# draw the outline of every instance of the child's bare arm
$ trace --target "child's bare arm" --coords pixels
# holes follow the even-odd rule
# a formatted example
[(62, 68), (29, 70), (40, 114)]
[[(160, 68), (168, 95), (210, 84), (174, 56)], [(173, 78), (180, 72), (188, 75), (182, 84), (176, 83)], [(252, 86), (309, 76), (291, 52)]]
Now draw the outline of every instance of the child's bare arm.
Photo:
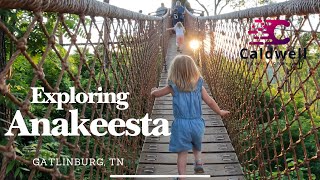
[(151, 95), (155, 97), (161, 97), (166, 95), (170, 93), (173, 94), (173, 91), (171, 87), (169, 86), (167, 86), (160, 89), (158, 88), (152, 88), (151, 91)]
[(172, 28), (168, 28), (165, 30), (174, 30), (173, 26)]
[(221, 116), (224, 116), (230, 113), (230, 112), (225, 110), (221, 110), (220, 108), (213, 98), (211, 98), (204, 87), (202, 87), (202, 98), (209, 107), (214, 111)]

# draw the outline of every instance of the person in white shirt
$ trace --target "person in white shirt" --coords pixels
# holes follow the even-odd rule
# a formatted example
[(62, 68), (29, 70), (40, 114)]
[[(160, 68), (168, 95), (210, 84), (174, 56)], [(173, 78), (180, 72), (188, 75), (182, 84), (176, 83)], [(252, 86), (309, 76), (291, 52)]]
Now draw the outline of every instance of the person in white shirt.
[(158, 8), (156, 12), (156, 16), (162, 16), (166, 14), (167, 13), (167, 9), (164, 5), (164, 3), (161, 3), (161, 7)]
[(184, 37), (185, 29), (182, 23), (181, 22), (177, 22), (175, 26), (173, 28), (169, 28), (166, 30), (174, 30), (176, 34), (176, 39), (177, 51), (181, 52), (183, 43), (184, 43)]

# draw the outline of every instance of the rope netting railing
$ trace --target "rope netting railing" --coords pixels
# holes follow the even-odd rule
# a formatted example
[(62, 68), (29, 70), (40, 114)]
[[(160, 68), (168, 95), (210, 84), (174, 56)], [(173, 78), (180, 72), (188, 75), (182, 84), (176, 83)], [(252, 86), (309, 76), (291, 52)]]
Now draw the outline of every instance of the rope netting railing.
[(231, 111), (230, 117), (226, 118), (224, 122), (227, 128), (247, 179), (320, 179), (320, 146), (319, 142), (320, 116), (320, 18), (320, 1), (314, 0), (293, 0), (287, 2), (254, 8), (232, 13), (210, 17), (195, 17), (190, 14), (186, 15), (186, 28), (189, 35), (200, 40), (200, 49), (195, 52), (202, 67), (203, 74), (213, 94), (220, 106)]
[[(0, 107), (6, 107), (0, 111), (0, 162), (1, 166), (0, 179), (27, 179), (109, 179), (110, 174), (134, 174), (143, 141), (142, 135), (137, 137), (104, 135), (106, 136), (61, 136), (57, 137), (47, 136), (17, 136), (17, 130), (13, 131), (14, 136), (3, 136), (10, 126), (16, 110), (20, 110), (25, 121), (36, 118), (46, 118), (50, 120), (57, 118), (64, 118), (70, 122), (71, 115), (69, 110), (78, 109), (78, 117), (93, 120), (99, 118), (107, 120), (118, 118), (125, 120), (132, 118), (141, 118), (152, 110), (153, 100), (149, 93), (151, 88), (157, 86), (164, 62), (169, 34), (166, 29), (169, 24), (168, 14), (163, 17), (148, 16), (123, 9), (104, 3), (93, 0), (79, 0), (75, 1), (61, 0), (53, 0), (49, 1), (35, 0), (20, 1), (2, 0), (0, 4), (0, 45), (1, 49), (0, 76)], [(56, 104), (37, 104), (31, 103), (33, 96), (31, 87), (43, 87), (43, 92), (54, 93), (70, 93), (73, 86), (75, 94), (82, 93), (86, 94), (93, 92), (109, 93), (111, 99), (115, 93), (117, 101), (127, 101), (130, 107), (125, 110), (118, 110), (117, 103), (98, 103), (63, 103), (63, 110), (57, 110)], [(73, 165), (63, 166), (56, 160), (48, 164), (35, 165), (34, 159), (45, 159), (78, 158), (102, 160), (91, 165), (77, 166)], [(111, 158), (123, 158), (123, 165), (116, 166)], [(130, 92), (127, 98), (117, 96), (123, 92)], [(26, 123), (27, 128), (32, 129), (31, 124)], [(40, 122), (40, 132), (44, 129)], [(105, 132), (104, 127), (98, 131)], [(118, 131), (123, 131), (122, 126)]]

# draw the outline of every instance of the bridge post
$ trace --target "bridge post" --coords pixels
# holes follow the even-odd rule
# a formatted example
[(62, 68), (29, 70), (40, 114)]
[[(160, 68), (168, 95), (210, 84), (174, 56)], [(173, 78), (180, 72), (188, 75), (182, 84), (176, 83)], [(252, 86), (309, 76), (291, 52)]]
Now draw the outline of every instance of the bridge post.
[[(105, 45), (103, 53), (103, 62), (104, 68), (107, 68), (108, 60), (108, 54), (107, 52), (109, 48), (109, 44), (108, 35), (110, 32), (110, 19), (108, 18), (104, 18), (104, 23), (103, 40)], [(104, 2), (109, 4), (109, 0), (104, 0)]]
[(165, 44), (165, 39), (163, 38), (166, 38), (165, 33), (166, 35), (166, 30), (164, 24), (164, 20), (162, 17), (162, 19), (161, 23), (162, 21), (161, 36), (162, 36), (161, 40), (160, 44), (161, 42), (161, 47), (163, 62), (163, 64), (165, 72), (167, 72), (167, 67), (166, 56), (166, 52), (167, 50)]

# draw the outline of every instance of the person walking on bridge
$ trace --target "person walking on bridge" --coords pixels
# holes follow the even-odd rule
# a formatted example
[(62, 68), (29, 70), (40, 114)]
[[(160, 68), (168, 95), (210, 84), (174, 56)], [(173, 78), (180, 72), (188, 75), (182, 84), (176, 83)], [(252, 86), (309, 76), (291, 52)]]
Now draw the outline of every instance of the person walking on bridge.
[(180, 22), (179, 22), (172, 28), (167, 28), (167, 30), (174, 30), (176, 35), (176, 41), (177, 51), (181, 53), (182, 52), (182, 48), (184, 41), (184, 37), (185, 29), (182, 23)]
[(177, 0), (176, 5), (172, 11), (172, 15), (171, 15), (173, 19), (173, 26), (174, 26), (179, 22), (181, 22), (183, 25), (184, 21), (185, 7), (182, 6), (180, 1), (178, 1)]
[(156, 14), (156, 16), (160, 16), (158, 17), (164, 16), (167, 12), (168, 9), (164, 6), (164, 3), (161, 3), (161, 6), (157, 9)]
[[(204, 173), (203, 164), (201, 160), (201, 155), (202, 141), (205, 130), (205, 124), (202, 115), (202, 100), (214, 111), (219, 115), (224, 116), (230, 113), (229, 111), (221, 110), (215, 101), (208, 94), (206, 90), (203, 86), (203, 81), (200, 72), (192, 58), (186, 55), (179, 55), (175, 57), (170, 66), (168, 74), (168, 85), (165, 87), (160, 89), (156, 88), (152, 88), (151, 95), (155, 97), (161, 97), (171, 93), (173, 97), (173, 108), (174, 120), (171, 129), (171, 134), (169, 146), (169, 151), (178, 153), (177, 163), (179, 175), (186, 175), (186, 170), (188, 151), (192, 149), (195, 161), (194, 166), (194, 173)], [(186, 179), (184, 178), (179, 178), (179, 180)]]

